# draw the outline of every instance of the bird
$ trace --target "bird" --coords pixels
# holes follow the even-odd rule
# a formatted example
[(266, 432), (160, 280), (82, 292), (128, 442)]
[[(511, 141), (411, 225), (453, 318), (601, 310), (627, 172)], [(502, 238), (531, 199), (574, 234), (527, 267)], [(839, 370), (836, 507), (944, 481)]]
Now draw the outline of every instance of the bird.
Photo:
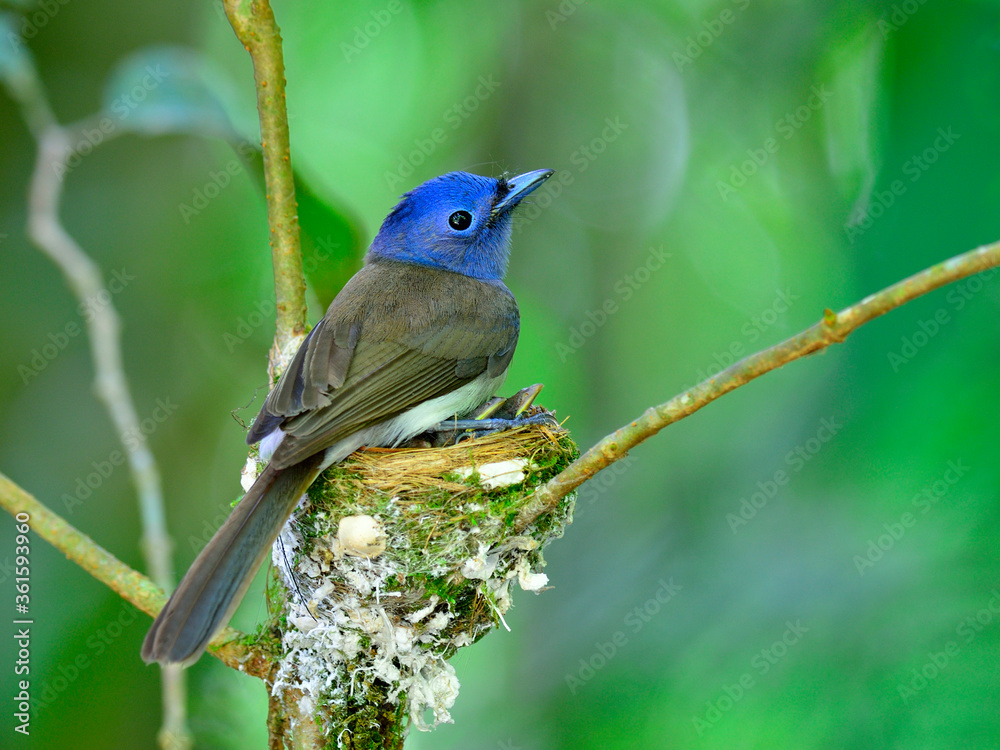
[(520, 321), (516, 300), (503, 281), (509, 262), (513, 214), (523, 199), (546, 181), (555, 170), (541, 169), (510, 177), (494, 178), (456, 171), (432, 179), (407, 192), (383, 222), (366, 255), (363, 266), (338, 293), (322, 319), (310, 331), (265, 400), (248, 433), (247, 444), (260, 443), (259, 453), (266, 467), (193, 563), (155, 620), (142, 643), (141, 657), (147, 663), (192, 665), (199, 658), (215, 634), (227, 624), (273, 544), (303, 494), (324, 469), (364, 446), (394, 447), (454, 415), (465, 415), (492, 397), (504, 380), (518, 340)]

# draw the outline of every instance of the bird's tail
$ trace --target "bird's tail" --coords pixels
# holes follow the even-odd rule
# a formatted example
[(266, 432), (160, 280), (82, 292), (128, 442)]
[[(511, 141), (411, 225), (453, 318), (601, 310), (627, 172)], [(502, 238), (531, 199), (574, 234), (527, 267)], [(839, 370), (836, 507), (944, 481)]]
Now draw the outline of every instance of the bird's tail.
[(323, 453), (284, 469), (275, 469), (269, 464), (194, 562), (154, 622), (143, 643), (141, 655), (145, 662), (176, 663), (190, 664), (197, 660), (217, 631), (227, 624), (284, 524), (302, 495), (318, 474)]

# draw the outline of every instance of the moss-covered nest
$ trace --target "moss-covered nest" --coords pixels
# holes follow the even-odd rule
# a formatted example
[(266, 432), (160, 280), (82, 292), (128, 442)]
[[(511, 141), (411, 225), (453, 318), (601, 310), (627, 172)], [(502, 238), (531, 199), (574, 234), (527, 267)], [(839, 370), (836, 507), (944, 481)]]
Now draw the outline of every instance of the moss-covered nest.
[(536, 487), (557, 474), (579, 454), (568, 433), (556, 426), (529, 425), (441, 448), (368, 449), (360, 451), (325, 472), (309, 490), (309, 503), (283, 532), (274, 550), (274, 567), (283, 586), (283, 611), (277, 622), (284, 653), (274, 688), (294, 687), (301, 692), (304, 710), (324, 714), (322, 725), (351, 728), (353, 747), (359, 747), (366, 727), (385, 726), (384, 717), (358, 715), (359, 706), (382, 707), (379, 711), (408, 711), (412, 723), (422, 730), (447, 720), (459, 686), (453, 669), (445, 660), (495, 627), (511, 605), (510, 583), (538, 593), (546, 586), (542, 548), (572, 521), (573, 495), (519, 534), (513, 531), (515, 518)]

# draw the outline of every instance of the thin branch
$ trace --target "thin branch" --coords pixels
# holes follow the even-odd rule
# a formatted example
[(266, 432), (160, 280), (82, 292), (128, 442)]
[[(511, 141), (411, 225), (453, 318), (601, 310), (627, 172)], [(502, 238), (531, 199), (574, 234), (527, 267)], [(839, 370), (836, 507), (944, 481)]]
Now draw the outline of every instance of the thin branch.
[(554, 508), (563, 497), (612, 463), (625, 457), (628, 451), (669, 425), (690, 415), (729, 392), (783, 365), (844, 341), (849, 334), (864, 324), (916, 298), (947, 284), (1000, 265), (1000, 241), (957, 256), (929, 268), (891, 286), (838, 313), (826, 309), (822, 320), (803, 332), (759, 353), (749, 356), (665, 403), (647, 409), (639, 418), (602, 439), (559, 474), (536, 491), (533, 501), (524, 507), (516, 520), (515, 529), (520, 533), (540, 515)]
[(128, 455), (131, 470), (137, 489), (144, 530), (144, 544), (152, 578), (165, 589), (173, 588), (173, 573), (170, 558), (170, 542), (166, 528), (160, 477), (126, 382), (120, 347), (120, 321), (98, 266), (63, 228), (57, 214), (61, 189), (57, 169), (70, 151), (67, 133), (60, 127), (52, 127), (43, 132), (29, 194), (28, 232), (34, 244), (59, 267), (76, 296), (89, 312), (86, 318), (95, 373), (95, 390), (98, 397), (103, 401)]
[(84, 534), (73, 527), (57, 514), (53, 512), (3, 474), (0, 474), (0, 505), (13, 515), (21, 512), (29, 514), (31, 528), (43, 538), (62, 552), (72, 561), (144, 612), (155, 614), (163, 605), (166, 599), (161, 589), (144, 576), (127, 566)]
[[(29, 129), (36, 139), (40, 140), (41, 135), (47, 128), (58, 125), (46, 96), (31, 56), (16, 44), (12, 44), (12, 49), (7, 53), (9, 56), (4, 67), (0, 68), (3, 74), (3, 82), (10, 96), (19, 104), (22, 115)], [(10, 25), (0, 22), (0, 32), (9, 31)]]
[[(145, 558), (153, 579), (165, 590), (174, 586), (170, 539), (167, 533), (160, 478), (153, 455), (147, 444), (125, 377), (120, 344), (120, 322), (99, 267), (64, 229), (59, 218), (59, 204), (75, 137), (80, 133), (80, 126), (61, 127), (55, 119), (36, 68), (28, 53), (21, 52), (15, 65), (6, 68), (5, 83), (20, 103), (23, 115), (38, 143), (38, 151), (28, 195), (28, 234), (33, 243), (59, 267), (84, 310), (95, 373), (95, 391), (107, 410), (125, 449), (137, 494), (142, 521)], [(185, 677), (178, 666), (163, 671), (163, 696), (165, 720), (160, 740), (163, 747), (184, 748), (192, 744), (186, 722)]]
[(253, 63), (260, 122), (270, 234), (275, 281), (276, 313), (275, 347), (270, 360), (275, 361), (299, 339), (305, 328), (306, 317), (305, 286), (300, 245), (300, 236), (290, 151), (285, 94), (285, 81), (281, 36), (268, 0), (224, 0), (225, 11), (237, 37), (249, 53)]
[[(120, 561), (0, 474), (0, 505), (13, 513), (28, 512), (33, 529), (100, 581), (147, 613), (155, 616), (167, 600), (162, 591), (173, 588), (170, 541), (166, 533), (160, 478), (127, 387), (120, 350), (120, 322), (98, 266), (60, 224), (59, 211), (63, 176), (82, 124), (61, 127), (55, 119), (31, 57), (26, 51), (13, 56), (3, 70), (3, 82), (22, 109), (22, 113), (38, 143), (38, 154), (29, 191), (28, 234), (34, 244), (59, 266), (78, 299), (86, 306), (88, 331), (96, 373), (95, 390), (107, 408), (127, 452), (139, 496), (148, 568), (161, 588)], [(273, 16), (266, 3), (251, 5), (250, 15), (266, 32), (245, 31), (241, 38), (254, 57), (261, 109), (263, 143), (278, 304), (278, 342), (284, 343), (303, 331), (305, 316), (304, 288), (284, 101), (284, 79), (280, 40)], [(186, 725), (184, 677), (179, 665), (163, 668), (165, 721), (159, 738), (162, 745), (176, 748), (191, 745)], [(269, 653), (242, 645), (244, 634), (228, 627), (213, 640), (208, 651), (232, 668), (266, 679), (272, 668)], [(262, 47), (261, 61), (253, 50)]]
[[(131, 568), (48, 508), (6, 476), (0, 472), (0, 507), (12, 514), (27, 513), (32, 530), (66, 555), (68, 559), (145, 613), (155, 616), (166, 603), (167, 597), (163, 590), (148, 578)], [(267, 655), (241, 643), (247, 636), (234, 628), (226, 628), (212, 642), (209, 651), (230, 667), (262, 678), (266, 676), (270, 667)]]

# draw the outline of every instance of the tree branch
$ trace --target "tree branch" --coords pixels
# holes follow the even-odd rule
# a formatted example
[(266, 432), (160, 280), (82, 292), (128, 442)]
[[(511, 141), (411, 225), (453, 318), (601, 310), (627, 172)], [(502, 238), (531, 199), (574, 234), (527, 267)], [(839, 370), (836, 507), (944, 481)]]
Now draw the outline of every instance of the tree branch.
[(152, 578), (165, 588), (173, 588), (173, 573), (170, 558), (171, 545), (166, 528), (160, 477), (128, 388), (120, 348), (121, 324), (99, 267), (63, 228), (58, 216), (61, 188), (59, 167), (71, 152), (68, 132), (60, 127), (50, 127), (41, 134), (39, 151), (29, 193), (28, 231), (33, 243), (59, 267), (77, 298), (89, 313), (86, 317), (95, 372), (95, 392), (103, 402), (125, 447), (138, 493), (147, 559)]
[[(163, 590), (148, 578), (131, 568), (48, 508), (6, 476), (0, 472), (0, 506), (11, 514), (27, 513), (31, 529), (95, 578), (105, 584), (120, 596), (151, 616), (155, 616), (166, 603), (167, 597)], [(238, 630), (227, 628), (212, 641), (209, 652), (232, 668), (263, 678), (267, 675), (270, 667), (269, 658), (257, 649), (241, 644), (248, 637)]]
[(859, 303), (836, 313), (827, 308), (821, 321), (799, 334), (763, 351), (745, 358), (715, 376), (662, 404), (651, 407), (634, 421), (602, 439), (559, 474), (538, 489), (532, 502), (523, 508), (515, 523), (515, 530), (520, 533), (542, 514), (556, 507), (560, 499), (612, 463), (621, 459), (633, 448), (669, 425), (692, 414), (727, 393), (783, 365), (844, 341), (848, 335), (864, 324), (916, 298), (947, 284), (1000, 265), (1000, 241), (954, 257), (931, 267), (866, 298)]
[(253, 63), (260, 123), (276, 298), (276, 328), (272, 363), (278, 361), (284, 352), (288, 358), (293, 352), (287, 351), (304, 332), (306, 319), (305, 286), (301, 256), (299, 228), (291, 159), (285, 95), (285, 82), (281, 36), (268, 0), (224, 0), (225, 11), (237, 37), (249, 53)]
[[(166, 526), (160, 478), (152, 452), (149, 448), (127, 384), (120, 347), (120, 321), (99, 267), (64, 228), (58, 215), (63, 183), (79, 126), (61, 127), (55, 119), (34, 62), (28, 53), (16, 49), (2, 70), (4, 83), (21, 106), (22, 114), (38, 144), (38, 151), (28, 195), (28, 235), (37, 248), (60, 269), (84, 311), (95, 374), (95, 391), (107, 410), (126, 451), (142, 518), (143, 546), (147, 565), (154, 580), (165, 589), (173, 588), (173, 570), (170, 556), (171, 545)], [(186, 722), (185, 679), (179, 667), (172, 667), (163, 671), (163, 698), (165, 718), (160, 740), (164, 747), (184, 748), (192, 746)]]

